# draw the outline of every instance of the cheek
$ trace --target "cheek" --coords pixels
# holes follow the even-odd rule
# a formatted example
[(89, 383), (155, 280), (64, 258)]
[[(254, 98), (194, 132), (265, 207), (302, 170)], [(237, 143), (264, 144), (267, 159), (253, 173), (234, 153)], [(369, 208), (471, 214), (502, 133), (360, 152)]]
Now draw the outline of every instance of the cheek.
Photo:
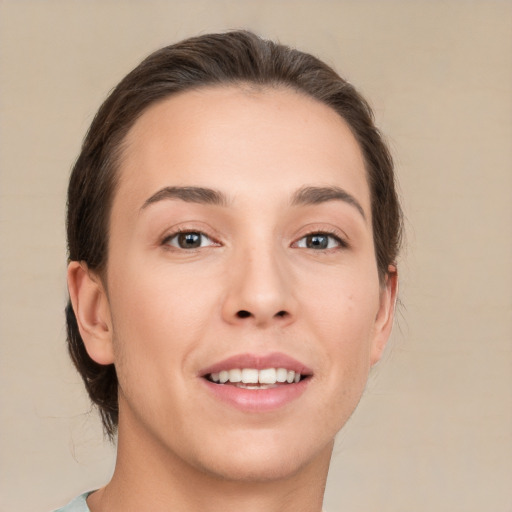
[(169, 425), (173, 429), (179, 429), (180, 421), (168, 411), (179, 408), (182, 401), (191, 402), (189, 383), (194, 377), (190, 370), (191, 356), (202, 338), (207, 327), (205, 319), (209, 316), (211, 299), (203, 293), (195, 293), (191, 283), (178, 274), (169, 277), (156, 265), (146, 271), (136, 273), (121, 269), (111, 277), (112, 289), (111, 297), (115, 363), (120, 389), (120, 397), (123, 401), (126, 415), (127, 408), (137, 417), (139, 422), (149, 428), (161, 424)]
[(317, 272), (314, 279), (304, 279), (297, 285), (301, 293), (304, 313), (317, 323), (318, 328), (323, 331), (327, 339), (331, 340), (334, 348), (342, 349), (351, 347), (355, 349), (362, 348), (361, 341), (369, 341), (373, 332), (375, 320), (379, 306), (379, 283), (377, 271), (372, 264), (365, 265), (341, 267), (335, 271), (328, 269), (324, 272)]
[[(109, 274), (110, 297), (114, 330), (114, 349), (119, 380), (122, 386), (125, 374), (133, 382), (134, 374), (139, 385), (156, 386), (168, 390), (171, 380), (174, 386), (185, 387), (188, 379), (195, 378), (193, 356), (204, 341), (212, 338), (212, 327), (219, 317), (220, 271), (215, 265), (209, 265), (201, 272), (197, 268), (191, 269), (187, 265), (177, 268), (163, 258), (148, 259), (144, 254), (136, 260), (134, 256), (126, 260)], [(126, 381), (125, 386), (132, 385)]]
[(379, 305), (379, 283), (377, 274), (369, 265), (365, 272), (344, 271), (335, 276), (331, 275), (324, 279), (318, 274), (314, 285), (310, 283), (307, 287), (303, 302), (307, 300), (307, 305), (303, 309), (308, 320), (309, 328), (313, 329), (321, 344), (323, 360), (319, 366), (321, 370), (317, 376), (332, 392), (324, 396), (335, 400), (335, 404), (326, 404), (325, 410), (330, 410), (333, 421), (345, 421), (355, 407), (364, 389), (370, 368), (370, 356), (374, 333), (375, 321)]
[(177, 274), (170, 277), (156, 267), (149, 272), (138, 272), (135, 277), (116, 281), (114, 287), (115, 291), (111, 299), (113, 320), (117, 339), (122, 338), (126, 348), (137, 350), (142, 346), (149, 356), (154, 351), (165, 351), (170, 349), (171, 341), (173, 349), (179, 349), (180, 342), (193, 338), (204, 328), (203, 320), (209, 303), (208, 295), (204, 293), (194, 293), (197, 283), (193, 283)]
[(147, 370), (163, 365), (170, 366), (183, 360), (183, 354), (188, 350), (187, 341), (200, 327), (199, 318), (197, 312), (201, 307), (196, 298), (182, 292), (187, 285), (179, 280), (179, 275), (170, 280), (158, 266), (146, 265), (133, 265), (119, 266), (109, 277), (109, 289), (114, 335), (114, 346), (118, 373), (123, 373), (123, 369), (126, 364), (136, 366), (135, 375), (140, 375)]

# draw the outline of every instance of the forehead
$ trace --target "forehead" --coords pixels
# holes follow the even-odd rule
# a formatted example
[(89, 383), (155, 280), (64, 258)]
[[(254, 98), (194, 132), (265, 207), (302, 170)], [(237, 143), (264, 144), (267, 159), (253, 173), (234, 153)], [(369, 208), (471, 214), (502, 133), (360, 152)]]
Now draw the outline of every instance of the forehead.
[(304, 185), (330, 185), (341, 186), (357, 197), (369, 213), (369, 194), (364, 163), (360, 148), (346, 122), (331, 108), (309, 97), (286, 88), (253, 89), (239, 86), (223, 86), (206, 88), (180, 93), (155, 104), (145, 111), (127, 134), (119, 168), (119, 184), (114, 203), (125, 200), (142, 202), (150, 195), (162, 187), (171, 185), (202, 186), (226, 190), (228, 195), (236, 197), (265, 196), (290, 193)]

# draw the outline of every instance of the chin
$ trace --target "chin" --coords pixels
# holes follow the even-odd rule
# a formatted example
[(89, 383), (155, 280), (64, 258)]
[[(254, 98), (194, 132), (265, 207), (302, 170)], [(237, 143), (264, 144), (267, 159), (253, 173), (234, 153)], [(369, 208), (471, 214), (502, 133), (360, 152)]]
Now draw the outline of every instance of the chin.
[(242, 460), (230, 461), (223, 464), (217, 464), (212, 467), (207, 467), (203, 466), (203, 470), (213, 476), (220, 479), (234, 482), (257, 483), (263, 483), (284, 480), (291, 478), (307, 465), (307, 461), (299, 460), (295, 458), (292, 461), (289, 456), (288, 460), (272, 460), (271, 458), (258, 460)]
[(274, 441), (262, 440), (242, 444), (234, 442), (230, 445), (238, 448), (217, 449), (197, 465), (200, 469), (214, 477), (235, 482), (260, 483), (290, 479), (309, 465), (329, 463), (331, 453), (334, 440), (332, 439), (320, 447), (306, 444), (302, 442), (292, 443), (276, 439)]

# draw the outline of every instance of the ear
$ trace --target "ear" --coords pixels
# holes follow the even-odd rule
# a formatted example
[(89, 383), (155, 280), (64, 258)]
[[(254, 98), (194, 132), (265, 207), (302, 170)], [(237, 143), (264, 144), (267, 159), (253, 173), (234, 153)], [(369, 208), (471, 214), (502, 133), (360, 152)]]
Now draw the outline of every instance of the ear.
[(68, 265), (67, 279), (69, 293), (81, 336), (88, 354), (98, 364), (106, 365), (114, 362), (114, 357), (112, 341), (112, 326), (109, 302), (103, 285), (99, 276), (89, 270), (86, 263), (73, 261)]
[(392, 330), (396, 304), (398, 288), (398, 274), (396, 266), (389, 265), (387, 274), (384, 283), (381, 287), (379, 309), (375, 320), (374, 331), (374, 336), (371, 348), (370, 359), (371, 366), (377, 363), (380, 359), (383, 353)]

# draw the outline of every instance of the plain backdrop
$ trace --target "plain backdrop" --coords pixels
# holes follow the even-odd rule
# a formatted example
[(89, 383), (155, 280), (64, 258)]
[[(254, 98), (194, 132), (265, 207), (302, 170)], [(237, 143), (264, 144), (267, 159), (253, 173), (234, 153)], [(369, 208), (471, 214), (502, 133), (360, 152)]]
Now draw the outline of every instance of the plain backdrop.
[(114, 451), (103, 438), (99, 421), (66, 354), (63, 308), (66, 300), (65, 193), (69, 172), (94, 113), (110, 89), (149, 52), (191, 35), (234, 28), (247, 28), (318, 55), (360, 88), (370, 101), (395, 156), (406, 216), (406, 247), (400, 261), (402, 307), (387, 355), (374, 372), (359, 408), (337, 439), (324, 507), (331, 512), (511, 512), (512, 503), (512, 1), (316, 0), (58, 1), (0, 0), (0, 415), (0, 512), (50, 511), (76, 495), (106, 482), (113, 468)]

